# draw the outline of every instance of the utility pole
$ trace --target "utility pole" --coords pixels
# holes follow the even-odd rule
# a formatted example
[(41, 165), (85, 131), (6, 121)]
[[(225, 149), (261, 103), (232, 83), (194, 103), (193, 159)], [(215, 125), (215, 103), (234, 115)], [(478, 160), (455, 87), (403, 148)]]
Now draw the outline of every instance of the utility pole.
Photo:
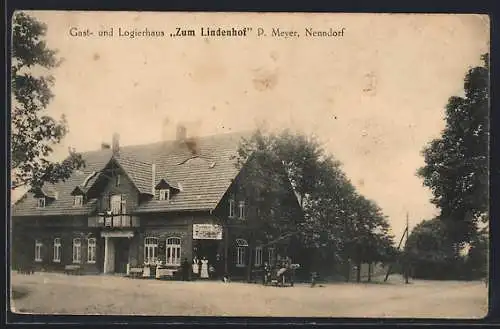
[(408, 284), (409, 282), (409, 278), (410, 264), (408, 255), (407, 251), (407, 247), (409, 234), (409, 215), (407, 211), (406, 218), (406, 228), (405, 233), (406, 231), (406, 237), (404, 250), (405, 264), (405, 283)]

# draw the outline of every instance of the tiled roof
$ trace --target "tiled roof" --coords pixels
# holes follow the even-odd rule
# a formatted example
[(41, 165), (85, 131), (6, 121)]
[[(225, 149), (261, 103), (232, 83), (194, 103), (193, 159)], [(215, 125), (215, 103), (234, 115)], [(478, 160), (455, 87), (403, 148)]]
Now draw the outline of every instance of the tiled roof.
[[(117, 161), (124, 170), (141, 193), (151, 193), (152, 185), (152, 163), (156, 166), (155, 185), (162, 179), (181, 188), (180, 192), (172, 194), (170, 202), (153, 200), (140, 204), (134, 212), (140, 213), (149, 212), (210, 210), (215, 208), (237, 174), (234, 157), (237, 153), (239, 143), (243, 137), (248, 137), (249, 133), (229, 133), (196, 138), (197, 156), (194, 156), (189, 147), (177, 141), (168, 141), (142, 145), (126, 146), (121, 146)], [(101, 171), (109, 162), (112, 158), (112, 151), (107, 149), (82, 153), (86, 163), (86, 167), (80, 171), (75, 171), (66, 182), (60, 182), (53, 187), (58, 193), (58, 199), (51, 202), (41, 209), (37, 208), (37, 200), (30, 191), (13, 206), (13, 216), (73, 215), (89, 213), (95, 209), (96, 200), (92, 200), (83, 207), (79, 208), (74, 207), (71, 192), (78, 186), (85, 190), (89, 188), (97, 179), (99, 175), (89, 176), (93, 173)], [(84, 181), (88, 180), (87, 184), (83, 187)]]

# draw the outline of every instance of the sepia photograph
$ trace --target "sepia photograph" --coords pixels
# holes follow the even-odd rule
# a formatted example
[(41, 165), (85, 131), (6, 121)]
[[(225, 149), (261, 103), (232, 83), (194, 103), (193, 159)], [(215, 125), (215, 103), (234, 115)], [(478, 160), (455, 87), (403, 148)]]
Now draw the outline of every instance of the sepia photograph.
[(488, 315), (489, 273), (489, 248), (490, 20), (486, 14), (250, 13), (55, 11), (16, 11), (11, 18), (10, 189), (10, 311), (20, 315), (156, 316), (479, 319)]

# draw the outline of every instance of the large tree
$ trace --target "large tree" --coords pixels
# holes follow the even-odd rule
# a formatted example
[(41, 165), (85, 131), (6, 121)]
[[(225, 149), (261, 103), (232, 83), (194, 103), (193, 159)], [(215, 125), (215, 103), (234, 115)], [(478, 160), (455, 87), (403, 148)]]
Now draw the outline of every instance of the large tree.
[(425, 165), (418, 170), (418, 175), (424, 179), (424, 185), (431, 189), (433, 196), (432, 202), (440, 209), (440, 219), (446, 224), (449, 235), (455, 243), (469, 242), (476, 232), (478, 220), (487, 221), (488, 201), (488, 151), (489, 129), (489, 55), (482, 55), (484, 65), (470, 69), (466, 75), (464, 83), (464, 97), (455, 96), (450, 98), (446, 107), (446, 124), (441, 137), (433, 140), (424, 148)]
[(11, 78), (12, 98), (11, 125), (12, 129), (11, 140), (11, 149), (12, 189), (24, 186), (33, 188), (40, 187), (45, 182), (54, 183), (68, 178), (74, 169), (81, 167), (84, 163), (80, 155), (71, 150), (69, 156), (63, 162), (54, 162), (47, 159), (53, 153), (53, 146), (61, 141), (68, 132), (68, 127), (64, 115), (59, 121), (48, 115), (46, 109), (53, 96), (51, 89), (54, 83), (54, 78), (49, 72), (62, 62), (56, 57), (56, 51), (48, 48), (44, 39), (46, 35), (47, 26), (25, 13), (20, 12), (13, 15), (12, 38), (12, 55)]
[(283, 189), (283, 182), (289, 179), (298, 200), (304, 216), (298, 221), (286, 214), (282, 216), (268, 216), (266, 212), (261, 212), (264, 216), (259, 222), (259, 233), (274, 237), (291, 232), (299, 240), (303, 248), (313, 249), (318, 257), (316, 264), (323, 264), (328, 261), (342, 262), (351, 259), (357, 263), (364, 261), (375, 261), (384, 259), (392, 244), (387, 221), (376, 204), (361, 197), (341, 169), (341, 164), (332, 157), (326, 154), (317, 139), (285, 130), (277, 134), (268, 133), (258, 130), (251, 138), (243, 142), (239, 151), (239, 166), (244, 166), (245, 177), (252, 177), (242, 182), (249, 198), (259, 205), (259, 209), (279, 211), (279, 206), (285, 196), (290, 197), (290, 189)]

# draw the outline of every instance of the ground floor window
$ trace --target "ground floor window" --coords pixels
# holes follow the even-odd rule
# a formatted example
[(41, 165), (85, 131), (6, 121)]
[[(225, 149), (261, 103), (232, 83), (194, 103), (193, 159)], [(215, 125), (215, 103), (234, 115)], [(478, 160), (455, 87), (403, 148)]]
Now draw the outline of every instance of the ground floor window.
[(268, 248), (268, 262), (271, 264), (275, 263), (274, 262), (275, 253), (275, 249), (271, 247), (272, 248)]
[(53, 262), (57, 262), (57, 263), (61, 262), (61, 248), (62, 250), (61, 238), (56, 238), (54, 239), (53, 254)]
[(173, 238), (168, 238), (166, 241), (166, 264), (169, 265), (176, 265), (176, 266), (181, 264), (181, 239), (176, 237), (171, 237)]
[(147, 237), (146, 239), (145, 237), (144, 252), (144, 262), (147, 264), (156, 262), (156, 260), (158, 256), (158, 238), (152, 237)]
[(43, 244), (41, 240), (37, 239), (35, 241), (35, 261), (37, 262), (41, 262), (42, 260), (42, 250)]
[(77, 238), (73, 239), (73, 251), (72, 253), (73, 263), (81, 263), (81, 240), (80, 238)]
[(236, 251), (236, 266), (239, 267), (244, 267), (246, 266), (245, 262), (246, 256), (246, 250), (248, 246), (248, 242), (246, 240), (242, 239), (236, 239), (236, 246), (237, 244)]
[(96, 238), (89, 238), (87, 248), (88, 246), (87, 257), (87, 262), (90, 263), (95, 263), (96, 261)]
[(262, 265), (263, 251), (262, 247), (258, 246), (260, 247), (256, 247), (255, 252), (255, 266), (260, 266)]

